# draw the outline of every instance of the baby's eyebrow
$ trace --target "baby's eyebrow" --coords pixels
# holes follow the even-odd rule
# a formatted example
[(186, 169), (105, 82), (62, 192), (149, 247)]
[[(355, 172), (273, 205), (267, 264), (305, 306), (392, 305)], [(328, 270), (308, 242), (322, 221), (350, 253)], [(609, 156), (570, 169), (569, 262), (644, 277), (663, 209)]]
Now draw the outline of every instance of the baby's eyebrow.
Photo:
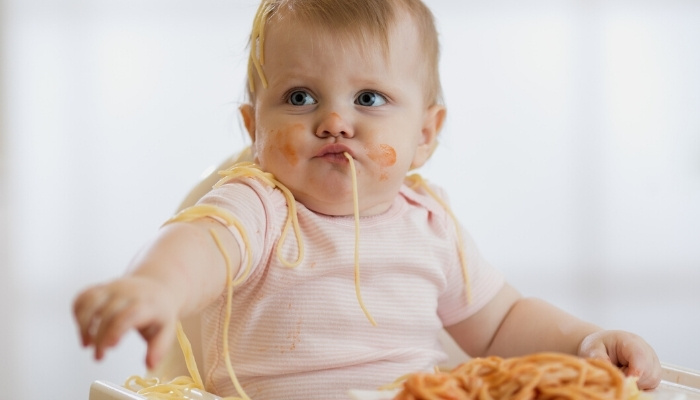
[(275, 74), (268, 74), (268, 86), (281, 86), (298, 85), (303, 86), (313, 84), (318, 78), (303, 71), (285, 71)]

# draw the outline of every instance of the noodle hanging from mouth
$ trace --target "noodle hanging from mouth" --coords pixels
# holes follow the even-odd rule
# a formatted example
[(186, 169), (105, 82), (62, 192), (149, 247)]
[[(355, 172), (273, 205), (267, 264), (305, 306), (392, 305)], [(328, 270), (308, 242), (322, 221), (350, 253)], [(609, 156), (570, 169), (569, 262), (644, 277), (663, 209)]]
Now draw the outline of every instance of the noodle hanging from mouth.
[(373, 326), (377, 326), (377, 324), (367, 309), (361, 297), (360, 284), (359, 257), (359, 232), (360, 228), (359, 219), (360, 221), (359, 212), (358, 185), (357, 184), (357, 174), (353, 158), (349, 153), (344, 152), (344, 156), (348, 159), (350, 167), (351, 173), (353, 193), (353, 205), (355, 224), (355, 239), (354, 262), (354, 276), (356, 296), (362, 310), (367, 318)]

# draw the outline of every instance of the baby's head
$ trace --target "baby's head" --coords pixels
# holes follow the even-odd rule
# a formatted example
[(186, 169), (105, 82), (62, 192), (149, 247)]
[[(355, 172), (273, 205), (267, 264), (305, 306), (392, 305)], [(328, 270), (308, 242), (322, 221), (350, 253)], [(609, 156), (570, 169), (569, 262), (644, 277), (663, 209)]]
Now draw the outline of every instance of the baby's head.
[(352, 215), (353, 206), (350, 156), (355, 164), (361, 214), (370, 215), (385, 211), (393, 203), (408, 171), (423, 165), (433, 152), (445, 113), (440, 101), (441, 93), (438, 69), (438, 42), (432, 14), (419, 0), (263, 0), (255, 19), (250, 43), (249, 88), (250, 103), (240, 107), (244, 122), (253, 142), (251, 148), (256, 162), (286, 186), (300, 203), (317, 212), (332, 215)]
[(421, 40), (419, 50), (424, 58), (423, 74), (426, 100), (430, 105), (442, 103), (442, 91), (439, 73), (439, 41), (432, 11), (420, 0), (262, 0), (255, 17), (250, 37), (250, 53), (248, 61), (248, 99), (253, 102), (257, 86), (266, 86), (266, 80), (262, 67), (264, 60), (264, 45), (266, 33), (266, 25), (289, 17), (301, 24), (305, 24), (318, 35), (332, 34), (338, 36), (341, 46), (343, 41), (351, 41), (364, 47), (369, 44), (380, 43), (385, 52), (389, 51), (389, 31), (396, 23), (398, 18), (408, 15), (412, 20), (418, 36)]

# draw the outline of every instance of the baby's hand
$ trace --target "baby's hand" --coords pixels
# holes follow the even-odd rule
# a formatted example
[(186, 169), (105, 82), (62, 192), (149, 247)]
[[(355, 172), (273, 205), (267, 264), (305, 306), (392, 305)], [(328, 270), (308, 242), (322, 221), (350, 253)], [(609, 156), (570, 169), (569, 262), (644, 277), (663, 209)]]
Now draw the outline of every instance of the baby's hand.
[(115, 346), (126, 332), (131, 329), (136, 329), (147, 342), (147, 350), (146, 363), (149, 368), (155, 367), (172, 343), (174, 337), (178, 314), (178, 306), (163, 284), (151, 278), (130, 276), (102, 285), (95, 286), (84, 291), (74, 301), (74, 314), (79, 326), (82, 342), (85, 347), (93, 346), (95, 350), (95, 359), (102, 359), (107, 348)]
[(579, 347), (579, 356), (607, 359), (621, 368), (627, 376), (634, 376), (639, 377), (637, 384), (640, 389), (652, 389), (659, 385), (661, 378), (661, 365), (655, 352), (649, 344), (640, 337), (631, 333), (623, 331), (599, 331), (584, 338)]

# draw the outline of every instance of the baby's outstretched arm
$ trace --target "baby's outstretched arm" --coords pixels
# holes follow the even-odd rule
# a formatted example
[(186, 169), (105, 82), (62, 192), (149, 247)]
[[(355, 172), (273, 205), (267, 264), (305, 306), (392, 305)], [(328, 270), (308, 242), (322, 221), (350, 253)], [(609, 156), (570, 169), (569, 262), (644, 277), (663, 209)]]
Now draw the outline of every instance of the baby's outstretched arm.
[(638, 384), (641, 389), (655, 388), (660, 381), (661, 367), (656, 354), (649, 344), (636, 335), (621, 331), (607, 331), (587, 322), (581, 320), (542, 300), (522, 297), (512, 286), (506, 284), (496, 297), (480, 311), (463, 321), (446, 328), (448, 332), (462, 348), (471, 356), (497, 355), (504, 357), (517, 356), (536, 352), (553, 351), (589, 357), (606, 358), (623, 368), (628, 375), (639, 376)]
[(176, 323), (178, 319), (202, 309), (223, 292), (226, 281), (226, 267), (224, 259), (211, 234), (211, 229), (217, 234), (229, 256), (234, 268), (234, 276), (240, 267), (240, 250), (225, 226), (209, 218), (192, 222), (178, 222), (166, 225), (159, 232), (156, 238), (134, 259), (126, 276), (107, 283), (91, 287), (79, 294), (74, 302), (74, 314), (78, 324), (83, 345), (95, 347), (95, 359), (101, 359), (108, 348), (116, 345), (124, 334), (131, 329), (135, 329), (143, 336), (147, 343), (146, 365), (150, 368), (155, 367), (170, 347), (175, 336)]

